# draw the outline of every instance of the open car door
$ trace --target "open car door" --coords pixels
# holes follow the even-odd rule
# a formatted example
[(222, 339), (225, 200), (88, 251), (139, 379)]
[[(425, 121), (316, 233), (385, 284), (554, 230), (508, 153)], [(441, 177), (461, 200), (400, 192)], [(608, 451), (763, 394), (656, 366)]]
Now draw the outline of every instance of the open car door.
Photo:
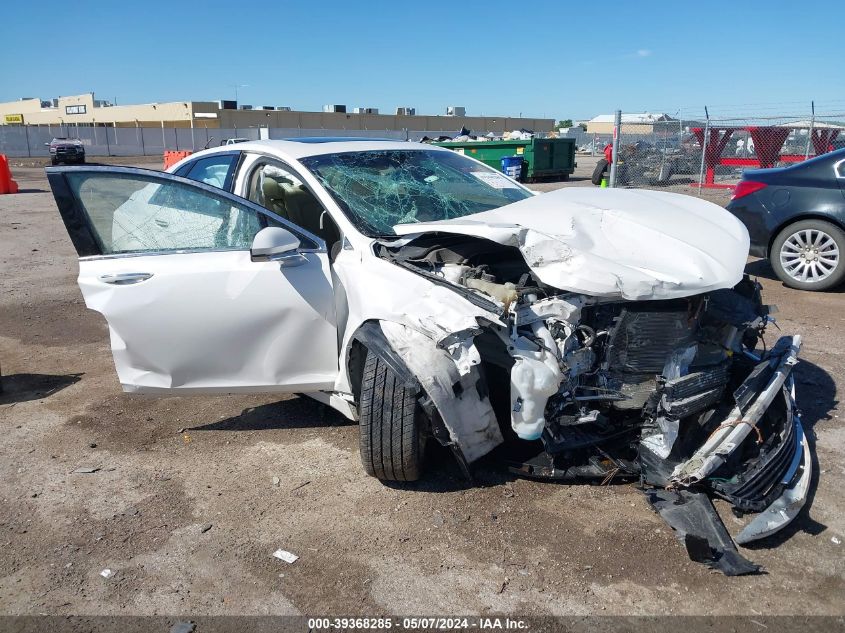
[[(165, 173), (133, 167), (48, 167), (47, 174), (59, 211), (80, 258), (79, 285), (88, 307), (103, 314), (108, 322), (114, 359), (120, 381), (126, 391), (153, 392), (176, 390), (208, 392), (262, 391), (312, 392), (333, 389), (338, 370), (338, 356), (334, 296), (325, 244), (315, 236), (247, 200), (208, 185)], [(287, 238), (286, 252), (272, 255), (273, 249), (252, 247), (254, 242), (268, 245), (259, 235)]]

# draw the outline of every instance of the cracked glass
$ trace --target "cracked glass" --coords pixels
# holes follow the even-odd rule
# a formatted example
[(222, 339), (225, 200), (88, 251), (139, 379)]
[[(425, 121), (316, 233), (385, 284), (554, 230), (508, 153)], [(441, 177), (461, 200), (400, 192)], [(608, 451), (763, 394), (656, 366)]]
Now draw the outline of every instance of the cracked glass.
[(531, 193), (499, 172), (451, 151), (416, 150), (379, 150), (330, 154), (301, 159), (302, 164), (312, 172), (329, 192), (352, 222), (365, 234), (371, 237), (396, 236), (392, 226), (398, 224), (446, 220), (494, 209), (530, 197)]
[(103, 254), (197, 250), (248, 250), (256, 233), (268, 224), (267, 219), (248, 208), (183, 183), (154, 181), (138, 177), (109, 174), (68, 174), (68, 180), (72, 191), (88, 217)]

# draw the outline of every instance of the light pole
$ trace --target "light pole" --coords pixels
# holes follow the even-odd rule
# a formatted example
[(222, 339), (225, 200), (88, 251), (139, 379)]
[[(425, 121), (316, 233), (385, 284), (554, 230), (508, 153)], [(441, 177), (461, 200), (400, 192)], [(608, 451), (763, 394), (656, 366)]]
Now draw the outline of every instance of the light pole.
[(245, 87), (249, 87), (249, 85), (247, 84), (235, 84), (234, 86), (235, 98), (236, 106), (238, 102), (238, 93), (239, 89)]

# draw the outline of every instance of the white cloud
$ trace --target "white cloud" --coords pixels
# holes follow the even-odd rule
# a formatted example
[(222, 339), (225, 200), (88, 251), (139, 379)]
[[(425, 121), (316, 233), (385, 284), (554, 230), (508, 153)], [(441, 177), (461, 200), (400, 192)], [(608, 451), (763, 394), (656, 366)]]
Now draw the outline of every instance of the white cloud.
[(648, 57), (652, 55), (652, 51), (648, 49), (638, 49), (635, 54), (635, 56), (641, 58)]

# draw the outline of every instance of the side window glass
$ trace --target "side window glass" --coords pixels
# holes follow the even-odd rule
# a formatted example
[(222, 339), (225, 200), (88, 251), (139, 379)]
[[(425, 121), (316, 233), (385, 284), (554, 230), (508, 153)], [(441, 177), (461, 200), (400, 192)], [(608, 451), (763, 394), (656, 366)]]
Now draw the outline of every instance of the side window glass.
[(306, 185), (295, 173), (278, 163), (261, 163), (255, 167), (249, 178), (247, 196), (251, 200), (296, 225), (323, 239), (329, 248), (340, 239), (340, 231), (321, 203)]
[(69, 173), (67, 177), (70, 187), (80, 206), (89, 219), (90, 224), (104, 254), (194, 250), (248, 250), (256, 233), (267, 224), (262, 221), (263, 216), (249, 208), (186, 184), (131, 175), (111, 174)]
[(227, 189), (237, 156), (236, 154), (224, 154), (222, 155), (216, 155), (201, 159), (189, 164), (178, 170), (178, 175), (223, 189)]

